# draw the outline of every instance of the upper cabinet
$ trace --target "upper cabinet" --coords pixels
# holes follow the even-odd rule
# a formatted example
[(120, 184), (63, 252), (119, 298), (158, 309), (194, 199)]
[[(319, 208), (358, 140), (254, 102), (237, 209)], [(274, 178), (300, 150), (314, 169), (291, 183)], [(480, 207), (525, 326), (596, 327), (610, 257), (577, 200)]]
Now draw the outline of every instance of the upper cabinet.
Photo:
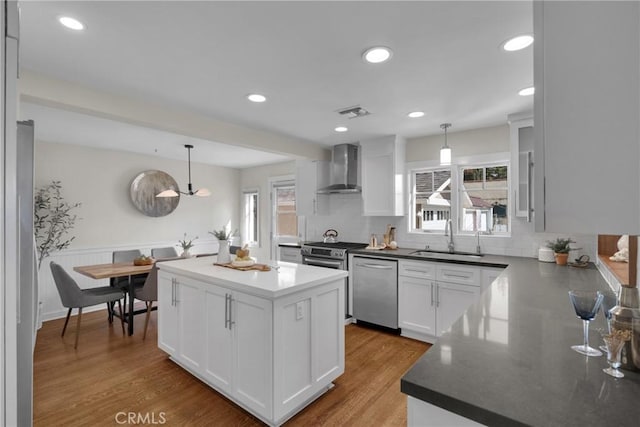
[(535, 1), (534, 6), (534, 74), (535, 94), (534, 103), (535, 223), (537, 231), (609, 234), (640, 234), (640, 37), (639, 2), (567, 2)]
[(317, 190), (321, 189), (329, 185), (329, 162), (317, 160), (312, 161), (302, 160), (296, 161), (296, 213), (298, 216), (327, 215), (329, 212), (329, 202), (326, 194), (316, 194)]
[(508, 120), (510, 128), (511, 160), (511, 166), (512, 186), (515, 197), (514, 200), (514, 215), (517, 217), (524, 217), (530, 222), (533, 216), (533, 155), (534, 145), (533, 122), (533, 113), (529, 113), (509, 115)]
[(404, 182), (405, 140), (397, 136), (393, 135), (360, 142), (361, 150), (363, 214), (367, 216), (403, 216), (405, 212)]

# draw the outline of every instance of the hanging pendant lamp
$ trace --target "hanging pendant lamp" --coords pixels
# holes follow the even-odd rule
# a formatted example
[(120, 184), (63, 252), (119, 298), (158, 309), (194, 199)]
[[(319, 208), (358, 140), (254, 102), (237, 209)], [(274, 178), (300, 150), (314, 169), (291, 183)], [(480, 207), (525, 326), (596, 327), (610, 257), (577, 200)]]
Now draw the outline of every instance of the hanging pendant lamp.
[(440, 165), (451, 165), (452, 153), (451, 148), (447, 144), (447, 128), (451, 127), (451, 123), (444, 123), (439, 126), (444, 130), (445, 143), (440, 150)]
[(183, 146), (188, 149), (188, 179), (189, 179), (187, 192), (178, 191), (178, 192), (172, 189), (168, 189), (163, 191), (156, 195), (156, 197), (177, 197), (181, 194), (191, 196), (206, 197), (211, 195), (211, 193), (207, 188), (203, 188), (193, 191), (191, 180), (190, 150), (194, 147), (191, 145), (187, 144)]

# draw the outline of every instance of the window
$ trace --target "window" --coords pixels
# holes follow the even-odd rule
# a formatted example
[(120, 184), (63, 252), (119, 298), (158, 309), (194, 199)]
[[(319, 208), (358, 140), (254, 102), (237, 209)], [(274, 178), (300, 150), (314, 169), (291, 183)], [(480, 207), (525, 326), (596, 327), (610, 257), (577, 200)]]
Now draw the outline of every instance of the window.
[(245, 190), (243, 193), (243, 227), (242, 234), (244, 243), (253, 246), (259, 246), (259, 218), (258, 203), (259, 197), (258, 190)]
[(509, 233), (508, 169), (506, 165), (496, 165), (483, 167), (467, 167), (461, 168), (461, 184), (459, 193), (460, 231), (474, 232)]
[(415, 171), (412, 175), (413, 200), (415, 200), (413, 207), (413, 221), (412, 228), (417, 231), (431, 231), (444, 230), (446, 222), (451, 216), (451, 169), (441, 169), (443, 170), (419, 171)]
[(508, 166), (505, 162), (501, 163), (460, 167), (456, 175), (457, 167), (415, 169), (410, 172), (412, 209), (411, 232), (444, 232), (447, 221), (451, 219), (458, 232), (463, 233), (487, 232), (500, 234), (509, 232), (510, 222), (509, 213)]
[(278, 237), (297, 237), (298, 233), (295, 197), (295, 187), (294, 183), (289, 185), (282, 185), (274, 186), (274, 194), (275, 226), (275, 235)]

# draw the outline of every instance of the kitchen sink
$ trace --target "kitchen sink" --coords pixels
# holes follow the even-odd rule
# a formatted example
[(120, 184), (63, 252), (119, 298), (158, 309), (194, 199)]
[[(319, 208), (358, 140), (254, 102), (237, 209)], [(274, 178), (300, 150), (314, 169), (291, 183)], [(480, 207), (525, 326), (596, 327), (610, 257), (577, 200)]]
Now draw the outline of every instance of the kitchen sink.
[(409, 255), (419, 256), (423, 257), (444, 258), (457, 258), (461, 257), (468, 258), (480, 258), (485, 255), (471, 252), (454, 251), (454, 252), (434, 250), (418, 250), (413, 252), (409, 253)]

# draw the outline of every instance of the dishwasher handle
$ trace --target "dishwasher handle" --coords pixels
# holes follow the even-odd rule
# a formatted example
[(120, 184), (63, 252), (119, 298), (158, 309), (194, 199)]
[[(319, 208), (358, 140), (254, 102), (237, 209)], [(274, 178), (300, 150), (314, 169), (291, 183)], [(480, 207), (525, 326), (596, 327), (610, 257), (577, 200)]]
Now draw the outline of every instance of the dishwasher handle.
[(366, 263), (360, 264), (356, 264), (356, 266), (361, 267), (377, 269), (388, 270), (393, 268), (394, 267), (389, 265), (371, 264)]

